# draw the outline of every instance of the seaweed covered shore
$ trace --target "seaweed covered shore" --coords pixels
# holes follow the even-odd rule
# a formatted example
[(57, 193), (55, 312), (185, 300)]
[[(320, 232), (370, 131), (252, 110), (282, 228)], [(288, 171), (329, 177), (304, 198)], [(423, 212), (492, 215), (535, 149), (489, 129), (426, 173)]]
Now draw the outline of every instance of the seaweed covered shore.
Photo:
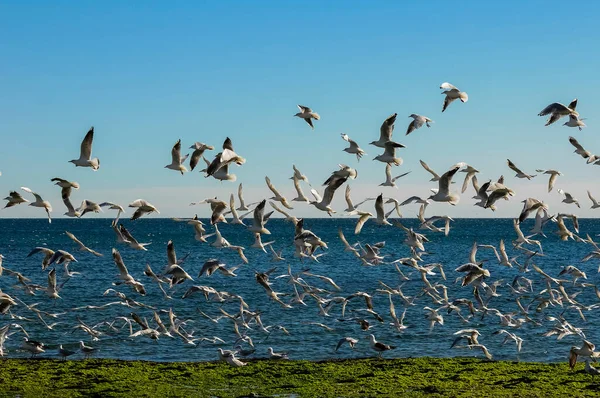
[(0, 361), (0, 396), (39, 397), (134, 397), (216, 397), (271, 396), (288, 397), (443, 396), (455, 397), (466, 396), (545, 397), (554, 396), (598, 396), (600, 392), (600, 377), (597, 381), (584, 372), (582, 363), (572, 372), (566, 363), (545, 363), (488, 361), (472, 358), (431, 358), (383, 359), (366, 358), (362, 359), (322, 361), (318, 362), (257, 360), (249, 361), (247, 366), (236, 368), (221, 362), (156, 362), (95, 359), (78, 361), (7, 359)]

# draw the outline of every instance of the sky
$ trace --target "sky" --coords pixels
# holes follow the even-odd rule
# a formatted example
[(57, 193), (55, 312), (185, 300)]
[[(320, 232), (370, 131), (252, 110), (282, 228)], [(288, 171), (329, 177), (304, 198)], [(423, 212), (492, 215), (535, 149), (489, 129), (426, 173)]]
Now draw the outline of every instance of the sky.
[[(241, 181), (248, 202), (271, 197), (263, 179), (266, 175), (289, 200), (296, 195), (290, 178), (294, 163), (321, 193), (320, 183), (342, 163), (357, 168), (360, 177), (350, 181), (354, 202), (381, 194), (402, 200), (412, 195), (427, 196), (436, 185), (418, 162), (421, 158), (440, 174), (459, 161), (480, 169), (479, 182), (505, 175), (505, 183), (517, 193), (510, 201), (499, 203), (496, 213), (473, 206), (473, 189), (463, 193), (457, 207), (438, 202), (427, 208), (428, 215), (448, 215), (454, 217), (516, 217), (526, 197), (535, 197), (549, 204), (552, 212), (574, 212), (582, 217), (595, 217), (586, 193), (588, 189), (600, 199), (599, 166), (586, 165), (567, 141), (572, 135), (589, 150), (600, 154), (599, 123), (592, 110), (600, 109), (597, 88), (600, 55), (597, 50), (600, 3), (587, 0), (570, 9), (561, 2), (478, 2), (309, 1), (297, 2), (265, 1), (82, 2), (0, 1), (0, 172), (1, 197), (26, 185), (52, 203), (54, 218), (66, 211), (52, 177), (78, 181), (82, 188), (72, 193), (72, 201), (113, 201), (124, 205), (141, 197), (161, 210), (159, 217), (187, 217), (210, 214), (207, 207), (190, 207), (188, 203), (215, 196), (227, 201)], [(246, 165), (231, 167), (237, 182), (219, 182), (196, 171), (183, 175), (163, 167), (170, 162), (171, 147), (180, 138), (185, 149), (198, 140), (219, 148), (226, 137), (231, 137), (236, 152), (247, 159)], [(394, 168), (394, 175), (410, 171), (394, 188), (377, 186), (385, 180), (385, 164), (371, 160), (382, 151), (368, 143), (378, 139), (381, 122), (395, 112), (399, 113), (393, 139), (407, 146), (399, 151), (404, 165)], [(565, 118), (546, 128), (539, 111), (552, 102), (568, 103), (578, 97), (578, 110), (588, 126), (582, 131), (564, 126)], [(556, 189), (547, 193), (547, 178), (539, 176), (530, 181), (517, 179), (506, 165), (507, 157), (531, 175), (537, 168), (561, 170), (556, 185), (581, 200), (581, 209), (563, 203)], [(101, 159), (100, 171), (76, 167), (67, 161), (78, 157), (80, 143), (90, 126), (95, 126), (93, 155)], [(440, 83), (448, 81), (469, 94), (468, 103), (455, 102), (443, 113)], [(0, 218), (46, 216), (42, 210), (22, 205), (0, 211)], [(298, 104), (309, 106), (321, 115), (313, 130), (295, 115)], [(368, 153), (360, 162), (346, 152), (340, 133), (346, 133)], [(404, 136), (412, 112), (430, 117), (435, 123)], [(307, 204), (295, 204), (292, 214), (305, 217), (327, 216)], [(340, 214), (345, 207), (342, 187), (332, 205)], [(419, 209), (414, 205), (403, 208), (405, 217), (414, 217)], [(462, 176), (457, 176), (454, 191), (462, 185)], [(217, 151), (206, 154), (212, 159)]]

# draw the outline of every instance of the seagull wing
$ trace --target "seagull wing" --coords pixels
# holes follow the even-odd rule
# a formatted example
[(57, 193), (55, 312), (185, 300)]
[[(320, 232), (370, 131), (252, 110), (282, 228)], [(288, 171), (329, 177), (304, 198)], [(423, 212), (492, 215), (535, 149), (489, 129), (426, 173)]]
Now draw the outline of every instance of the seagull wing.
[(397, 114), (398, 113), (394, 113), (394, 114), (388, 117), (383, 123), (380, 129), (380, 141), (386, 142), (391, 140), (394, 128), (394, 124), (396, 120)]
[(85, 159), (90, 160), (92, 152), (92, 147), (94, 132), (94, 127), (92, 126), (84, 138), (81, 144), (80, 153), (80, 159)]
[(561, 113), (565, 113), (565, 114), (570, 112), (570, 109), (568, 108), (564, 105), (560, 103), (552, 103), (543, 109), (538, 115), (539, 116), (545, 116), (550, 114)]
[(277, 190), (272, 184), (269, 178), (266, 175), (265, 180), (268, 187), (273, 193), (277, 198), (281, 197), (280, 193)]
[(121, 276), (124, 277), (128, 275), (129, 274), (127, 269), (118, 250), (113, 248), (112, 251), (113, 259), (118, 269)]
[(175, 164), (181, 164), (181, 139), (179, 139), (173, 147), (171, 153), (172, 159), (172, 163)]
[(434, 178), (438, 179), (441, 177), (431, 169), (428, 165), (428, 164), (421, 160), (420, 161), (420, 162), (423, 168), (427, 171), (432, 174)]

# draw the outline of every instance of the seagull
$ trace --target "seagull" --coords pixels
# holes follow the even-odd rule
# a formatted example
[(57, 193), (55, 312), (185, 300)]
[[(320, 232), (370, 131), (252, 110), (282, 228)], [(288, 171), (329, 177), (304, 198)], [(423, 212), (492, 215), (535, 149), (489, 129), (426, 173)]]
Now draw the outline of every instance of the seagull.
[(384, 210), (383, 201), (383, 194), (381, 194), (376, 198), (375, 203), (376, 217), (374, 221), (379, 225), (392, 225), (386, 218)]
[(300, 186), (300, 181), (302, 180), (297, 179), (294, 175), (293, 180), (294, 187), (297, 193), (296, 197), (292, 199), (292, 201), (303, 202), (307, 202), (309, 201), (307, 197), (304, 194)]
[(315, 199), (309, 203), (313, 205), (319, 210), (327, 212), (331, 216), (335, 211), (330, 207), (336, 190), (347, 181), (347, 177), (334, 177), (330, 177), (333, 178), (325, 189), (322, 198), (319, 194), (315, 189), (311, 189), (311, 192)]
[[(123, 243), (125, 243), (131, 248), (136, 250), (140, 250), (147, 251), (146, 246), (152, 243), (139, 243), (123, 225), (119, 224), (118, 230), (119, 234), (123, 239)], [(115, 230), (117, 230), (115, 224)]]
[(232, 224), (240, 224), (245, 226), (245, 225), (242, 218), (240, 218), (235, 207), (235, 197), (233, 193), (230, 195), (230, 199), (229, 208), (232, 216), (232, 220), (229, 222)]
[(51, 179), (51, 182), (55, 182), (55, 186), (56, 185), (64, 189), (68, 189), (70, 190), (71, 188), (78, 189), (80, 188), (80, 186), (77, 182), (73, 182), (60, 178), (55, 177)]
[(335, 350), (336, 353), (344, 343), (348, 343), (350, 347), (350, 348), (354, 349), (356, 344), (360, 341), (359, 340), (351, 337), (345, 337), (341, 339), (340, 339), (337, 344)]
[(265, 222), (264, 209), (266, 204), (266, 200), (264, 198), (257, 206), (254, 210), (253, 221), (252, 225), (247, 228), (253, 233), (266, 234), (270, 234), (270, 232), (265, 226)]
[(215, 158), (206, 169), (206, 177), (214, 175), (218, 171), (225, 166), (235, 162), (236, 164), (240, 165), (244, 164), (246, 160), (240, 156), (234, 151), (231, 139), (227, 137), (222, 146), (223, 150), (215, 156)]
[(41, 196), (30, 189), (26, 187), (21, 187), (21, 189), (29, 193), (33, 194), (35, 198), (35, 202), (30, 203), (29, 206), (38, 207), (44, 208), (47, 214), (49, 223), (51, 223), (51, 219), (50, 212), (52, 212), (52, 208), (51, 204), (47, 201), (43, 200)]
[(582, 145), (573, 137), (569, 137), (569, 142), (576, 148), (574, 152), (586, 159), (588, 164), (593, 162), (597, 160), (599, 158), (590, 152), (584, 149)]
[(577, 115), (573, 114), (569, 114), (569, 121), (563, 124), (564, 125), (570, 127), (578, 127), (580, 131), (581, 131), (583, 127), (587, 127), (583, 121), (585, 119), (580, 119)]
[(196, 142), (189, 148), (194, 150), (190, 158), (190, 170), (193, 171), (196, 166), (206, 150), (214, 150), (214, 147), (200, 142)]
[(381, 359), (383, 352), (397, 348), (394, 346), (388, 345), (377, 341), (374, 335), (370, 334), (368, 338), (370, 339), (370, 348), (379, 353), (379, 356)]
[(462, 166), (460, 165), (456, 165), (441, 176), (439, 182), (439, 188), (435, 194), (430, 196), (428, 199), (439, 202), (447, 202), (452, 205), (456, 205), (460, 198), (457, 194), (450, 193), (449, 188), (453, 177), (456, 173)]
[(593, 202), (592, 203), (591, 209), (595, 209), (600, 208), (600, 204), (591, 194), (589, 190), (587, 191), (589, 199)]
[(294, 225), (298, 223), (298, 218), (295, 217), (284, 211), (278, 207), (275, 203), (271, 202), (269, 202), (270, 206), (276, 211), (278, 212), (284, 216), (286, 221), (289, 221), (293, 223)]
[(92, 147), (94, 132), (94, 127), (92, 126), (86, 135), (81, 144), (80, 155), (79, 159), (69, 161), (77, 167), (91, 167), (94, 171), (98, 170), (100, 166), (100, 162), (98, 158), (91, 158), (92, 151)]
[(507, 161), (508, 167), (517, 173), (515, 176), (515, 177), (520, 178), (526, 178), (529, 180), (534, 177), (536, 176), (534, 175), (530, 175), (523, 172), (509, 159), (507, 159)]
[(90, 356), (95, 353), (97, 349), (93, 347), (85, 345), (83, 341), (80, 341), (80, 351), (85, 355), (83, 356), (87, 359)]
[(409, 134), (417, 129), (421, 128), (425, 123), (427, 127), (431, 127), (429, 123), (434, 123), (433, 122), (430, 118), (416, 114), (412, 114), (408, 117), (415, 119), (409, 124), (406, 134), (406, 135), (410, 135)]
[(280, 251), (278, 254), (275, 250), (272, 245), (269, 245), (269, 247), (272, 253), (272, 258), (271, 262), (276, 262), (285, 261), (285, 258), (283, 257), (282, 256), (283, 251)]
[(371, 217), (373, 216), (373, 214), (369, 212), (364, 212), (359, 210), (355, 213), (359, 215), (359, 219), (355, 227), (355, 231), (354, 232), (355, 234), (359, 234), (366, 221)]
[(265, 243), (262, 242), (260, 233), (255, 233), (255, 240), (253, 244), (250, 246), (253, 248), (257, 248), (261, 250), (266, 253), (267, 253), (266, 249), (264, 248), (272, 244), (276, 241), (263, 242)]
[(131, 286), (134, 290), (140, 294), (145, 295), (146, 293), (143, 284), (133, 278), (129, 273), (127, 267), (126, 267), (118, 250), (113, 247), (112, 252), (113, 259), (119, 271), (119, 278), (126, 284)]
[(58, 349), (58, 353), (65, 361), (67, 357), (68, 357), (75, 354), (77, 352), (69, 350), (68, 350), (62, 347), (64, 346), (61, 344)]
[(444, 112), (451, 102), (459, 98), (465, 104), (468, 100), (468, 96), (466, 92), (461, 92), (458, 88), (447, 82), (441, 84), (440, 88), (445, 90), (441, 93), (446, 95), (443, 106), (442, 112)]
[(557, 190), (559, 194), (564, 195), (565, 197), (562, 201), (563, 203), (570, 204), (574, 203), (579, 209), (580, 207), (580, 205), (577, 199), (573, 197), (570, 193), (566, 192), (560, 188)]
[(219, 352), (219, 355), (220, 359), (226, 362), (230, 365), (234, 367), (239, 367), (247, 365), (247, 364), (241, 361), (237, 358), (235, 356), (234, 352), (229, 351), (225, 351), (220, 348), (218, 348)]
[(421, 160), (420, 159), (420, 163), (425, 170), (432, 174), (433, 178), (429, 180), (432, 182), (439, 181), (440, 177), (440, 176), (431, 169), (428, 165), (428, 164)]
[(65, 234), (77, 244), (79, 245), (79, 250), (88, 252), (94, 255), (95, 256), (100, 257), (104, 255), (89, 248), (82, 243), (76, 236), (71, 233), (65, 230)]
[(56, 269), (54, 268), (49, 272), (48, 277), (48, 285), (46, 289), (46, 292), (49, 298), (54, 299), (61, 298), (58, 294), (56, 275)]
[(590, 358), (598, 358), (600, 355), (600, 353), (595, 352), (595, 345), (589, 341), (584, 339), (581, 347), (580, 348), (572, 346), (570, 350), (569, 363), (570, 368), (573, 369), (575, 366), (579, 355), (580, 356)]
[(23, 203), (28, 203), (29, 201), (23, 198), (19, 193), (15, 191), (10, 191), (9, 196), (2, 199), (7, 201), (7, 202), (4, 208), (9, 208), (17, 205)]
[(373, 141), (369, 144), (382, 148), (385, 148), (385, 144), (391, 140), (394, 128), (394, 124), (397, 117), (397, 112), (385, 119), (381, 126), (380, 131), (380, 137), (378, 141)]
[(523, 222), (529, 215), (532, 212), (541, 208), (547, 210), (548, 210), (548, 206), (545, 203), (534, 198), (528, 198), (522, 201), (524, 205), (518, 220), (519, 220), (519, 223)]
[(89, 200), (83, 200), (78, 210), (76, 211), (82, 216), (89, 212), (99, 213), (103, 211), (102, 210), (100, 206), (96, 203)]
[(182, 175), (189, 170), (183, 164), (186, 160), (189, 155), (181, 156), (181, 139), (179, 139), (173, 147), (171, 152), (172, 160), (170, 164), (164, 167), (172, 170), (179, 171)]
[(51, 265), (56, 262), (58, 264), (74, 262), (78, 262), (77, 261), (72, 254), (63, 250), (57, 250), (49, 260), (47, 265)]
[(314, 130), (314, 126), (312, 120), (312, 119), (319, 120), (320, 120), (320, 115), (315, 112), (313, 112), (311, 108), (305, 106), (299, 105), (296, 106), (299, 108), (300, 112), (297, 113), (293, 116), (298, 117), (304, 119), (309, 126)]
[(383, 186), (388, 186), (397, 188), (395, 181), (400, 178), (409, 174), (411, 172), (410, 171), (399, 175), (394, 177), (392, 177), (391, 171), (392, 167), (390, 163), (388, 163), (385, 170), (386, 176), (386, 181), (378, 185)]
[(43, 343), (31, 340), (24, 336), (24, 340), (21, 347), (32, 354), (31, 357), (32, 358), (37, 354), (45, 352), (45, 346)]
[(377, 160), (385, 163), (392, 164), (392, 162), (395, 166), (399, 166), (403, 163), (403, 159), (399, 157), (395, 157), (396, 149), (399, 148), (404, 148), (406, 147), (402, 144), (391, 141), (389, 141), (384, 144), (385, 149), (383, 154), (377, 156), (372, 160)]
[(498, 330), (493, 333), (495, 335), (500, 334), (504, 334), (506, 335), (502, 343), (502, 345), (506, 344), (509, 340), (513, 340), (515, 343), (517, 348), (517, 352), (520, 352), (522, 347), (523, 339), (515, 334), (503, 329)]
[(117, 210), (118, 212), (116, 218), (116, 220), (118, 220), (121, 214), (125, 212), (124, 208), (120, 205), (110, 202), (104, 202), (99, 204), (100, 207), (107, 207), (111, 210)]
[(549, 174), (550, 176), (548, 184), (548, 192), (551, 192), (553, 188), (555, 181), (558, 176), (562, 176), (562, 172), (555, 170), (548, 170), (538, 169), (536, 170), (538, 173)]
[(589, 359), (586, 358), (585, 363), (585, 372), (590, 375), (591, 375), (592, 379), (597, 375), (600, 375), (600, 370), (590, 365)]
[(287, 353), (281, 352), (280, 353), (274, 352), (272, 347), (268, 347), (269, 358), (271, 359), (278, 360), (285, 359), (289, 359)]
[(328, 185), (336, 178), (349, 178), (354, 179), (356, 178), (358, 174), (357, 170), (352, 168), (352, 167), (342, 164), (338, 164), (340, 170), (335, 170), (337, 171), (332, 172), (331, 176), (321, 185), (325, 186)]
[(44, 257), (42, 261), (42, 270), (45, 270), (50, 263), (50, 261), (54, 255), (56, 253), (52, 250), (44, 247), (36, 247), (26, 256), (28, 257), (32, 256), (32, 255), (40, 252), (44, 254)]
[(294, 165), (293, 166), (294, 173), (293, 176), (289, 178), (292, 179), (296, 179), (300, 181), (303, 181), (310, 185), (310, 184), (307, 177), (301, 173), (299, 169)]
[(469, 165), (466, 165), (464, 169), (460, 171), (466, 173), (462, 188), (461, 193), (465, 192), (471, 179), (475, 176), (475, 174), (479, 172), (478, 170)]
[(272, 200), (279, 201), (284, 206), (289, 209), (293, 209), (293, 208), (289, 203), (285, 197), (281, 195), (278, 191), (273, 185), (270, 180), (266, 175), (265, 179), (267, 186), (275, 196), (270, 198)]
[(61, 196), (64, 204), (67, 208), (68, 211), (63, 214), (69, 217), (75, 217), (79, 218), (82, 214), (81, 215), (80, 209), (75, 209), (71, 201), (70, 200), (70, 196), (73, 188), (79, 189), (79, 184), (76, 182), (72, 182), (62, 179), (58, 178), (54, 178), (50, 180), (56, 183), (54, 184), (61, 187)]
[(129, 204), (129, 207), (136, 208), (136, 210), (130, 220), (136, 220), (146, 214), (149, 214), (153, 212), (160, 214), (157, 208), (148, 202), (142, 199), (138, 199), (133, 202)]
[(250, 209), (246, 206), (245, 201), (243, 197), (243, 190), (242, 183), (240, 183), (238, 187), (238, 200), (239, 198), (240, 206), (236, 209), (239, 211), (246, 211)]
[(341, 136), (343, 140), (347, 141), (350, 145), (349, 147), (344, 149), (343, 151), (344, 151), (351, 154), (355, 154), (357, 158), (357, 161), (360, 161), (360, 158), (365, 154), (364, 150), (360, 148), (356, 142), (354, 140), (350, 139), (348, 135), (342, 132)]
[(0, 328), (0, 357), (4, 356), (4, 344), (6, 339), (6, 335), (10, 327), (10, 324), (7, 324)]
[(577, 103), (577, 99), (575, 99), (567, 106), (560, 103), (553, 103), (549, 105), (540, 112), (537, 116), (545, 116), (550, 115), (550, 116), (545, 125), (545, 127), (555, 122), (559, 119), (564, 116), (570, 115), (579, 116), (576, 110)]

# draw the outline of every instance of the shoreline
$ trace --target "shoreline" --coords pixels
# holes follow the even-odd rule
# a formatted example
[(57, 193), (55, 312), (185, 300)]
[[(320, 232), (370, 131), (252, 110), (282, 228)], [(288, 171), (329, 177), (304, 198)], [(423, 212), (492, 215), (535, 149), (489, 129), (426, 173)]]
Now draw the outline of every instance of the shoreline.
[(33, 359), (2, 359), (0, 369), (0, 396), (38, 397), (43, 396), (77, 397), (90, 396), (115, 397), (157, 397), (178, 396), (211, 397), (270, 396), (289, 397), (440, 396), (503, 396), (507, 397), (570, 396), (598, 396), (600, 392), (600, 378), (594, 380), (584, 372), (582, 362), (572, 371), (566, 362), (556, 363), (489, 361), (471, 357), (439, 358), (417, 358), (391, 359), (366, 358), (358, 359), (336, 359), (316, 362), (291, 360), (247, 360), (247, 366), (232, 367), (223, 362), (161, 362), (102, 359), (75, 360)]

